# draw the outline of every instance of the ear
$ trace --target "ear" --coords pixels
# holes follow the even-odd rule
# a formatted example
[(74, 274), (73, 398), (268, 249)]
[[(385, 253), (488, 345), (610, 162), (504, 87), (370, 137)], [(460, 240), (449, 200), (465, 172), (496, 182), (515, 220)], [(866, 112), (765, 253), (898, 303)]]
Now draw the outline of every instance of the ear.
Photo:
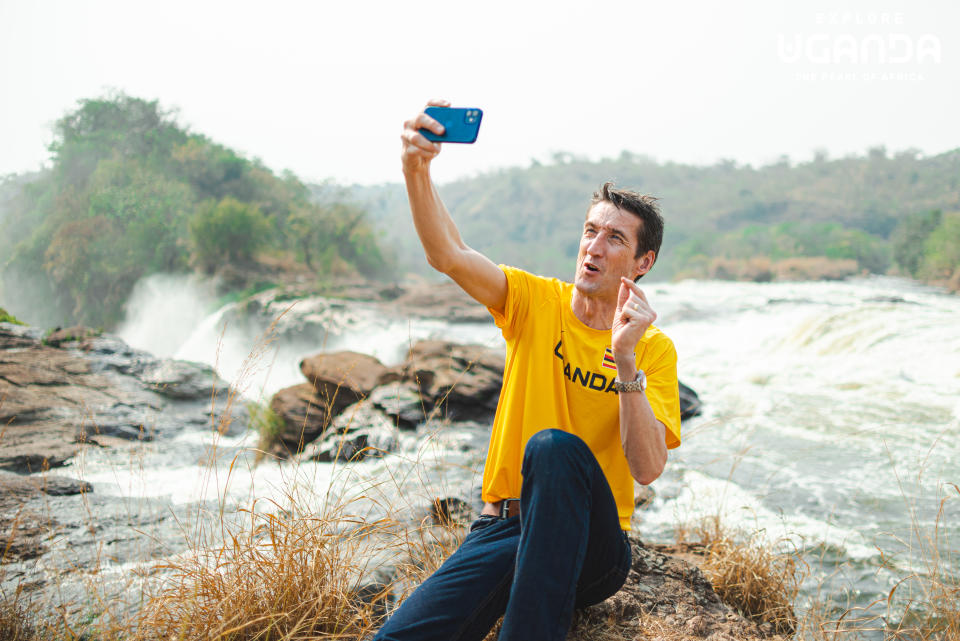
[(652, 250), (648, 250), (646, 253), (640, 256), (635, 259), (634, 281), (644, 275), (652, 269), (656, 258), (656, 253)]

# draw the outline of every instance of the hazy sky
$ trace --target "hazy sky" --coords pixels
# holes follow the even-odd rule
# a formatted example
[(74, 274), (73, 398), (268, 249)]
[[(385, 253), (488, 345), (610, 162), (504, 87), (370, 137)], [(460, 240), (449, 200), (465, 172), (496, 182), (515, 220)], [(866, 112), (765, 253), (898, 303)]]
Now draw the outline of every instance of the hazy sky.
[(723, 157), (763, 165), (783, 154), (805, 161), (820, 147), (835, 156), (861, 152), (880, 143), (893, 150), (915, 147), (930, 155), (960, 146), (960, 2), (749, 1), (717, 2), (499, 2), (325, 2), (111, 2), (0, 0), (0, 174), (37, 169), (46, 161), (52, 123), (82, 99), (116, 89), (178, 109), (180, 122), (277, 170), (290, 169), (305, 179), (368, 183), (399, 180), (399, 138), (402, 122), (432, 96), (447, 97), (456, 105), (482, 107), (485, 112), (479, 140), (474, 146), (447, 145), (434, 170), (440, 181), (563, 151), (598, 158), (628, 150), (678, 162), (712, 163)]

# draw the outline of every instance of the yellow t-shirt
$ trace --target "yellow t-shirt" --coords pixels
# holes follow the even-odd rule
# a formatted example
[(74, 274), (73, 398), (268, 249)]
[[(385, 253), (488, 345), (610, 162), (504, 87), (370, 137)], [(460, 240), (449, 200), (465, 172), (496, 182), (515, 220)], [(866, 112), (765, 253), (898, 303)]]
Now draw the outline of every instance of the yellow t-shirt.
[[(537, 276), (516, 268), (500, 265), (508, 280), (508, 294), (503, 314), (490, 310), (507, 343), (504, 380), (494, 421), (483, 479), (483, 500), (491, 502), (520, 496), (522, 455), (528, 439), (542, 429), (557, 428), (575, 434), (586, 442), (603, 470), (615, 498), (622, 528), (629, 531), (634, 505), (634, 484), (620, 440), (618, 396), (612, 385), (617, 373), (611, 350), (611, 331), (591, 329), (576, 318), (571, 307), (573, 284)], [(645, 372), (648, 386), (645, 393), (656, 418), (666, 426), (666, 446), (671, 449), (680, 445), (679, 391), (676, 370), (677, 355), (671, 339), (651, 325), (636, 347), (637, 367)]]

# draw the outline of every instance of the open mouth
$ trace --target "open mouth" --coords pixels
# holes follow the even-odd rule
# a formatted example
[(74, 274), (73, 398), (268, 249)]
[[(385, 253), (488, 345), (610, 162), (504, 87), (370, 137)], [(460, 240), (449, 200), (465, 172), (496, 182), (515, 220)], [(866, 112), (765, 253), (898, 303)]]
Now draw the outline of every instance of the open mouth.
[(588, 272), (594, 273), (598, 273), (600, 270), (597, 266), (591, 263), (587, 262), (583, 264), (585, 265), (584, 266)]

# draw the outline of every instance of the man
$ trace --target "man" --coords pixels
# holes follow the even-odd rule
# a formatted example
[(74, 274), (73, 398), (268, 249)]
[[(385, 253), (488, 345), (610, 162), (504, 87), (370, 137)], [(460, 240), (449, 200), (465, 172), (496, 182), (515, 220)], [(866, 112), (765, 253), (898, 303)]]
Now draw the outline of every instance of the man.
[[(675, 351), (671, 341), (651, 324), (657, 318), (635, 281), (653, 267), (662, 237), (662, 221), (652, 198), (606, 185), (594, 195), (580, 242), (574, 284), (538, 277), (514, 268), (497, 265), (465, 244), (430, 179), (429, 166), (441, 148), (417, 131), (423, 127), (441, 135), (444, 127), (423, 112), (404, 124), (402, 162), (413, 220), (430, 265), (449, 276), (491, 312), (507, 343), (505, 374), (484, 471), (482, 513), (457, 551), (401, 605), (376, 636), (378, 640), (480, 641), (503, 615), (499, 641), (561, 640), (567, 635), (574, 608), (600, 602), (620, 589), (630, 568), (630, 547), (626, 536), (634, 506), (633, 480), (648, 485), (662, 473), (669, 448), (680, 444), (680, 423)], [(448, 106), (445, 101), (430, 101), (429, 105)]]

